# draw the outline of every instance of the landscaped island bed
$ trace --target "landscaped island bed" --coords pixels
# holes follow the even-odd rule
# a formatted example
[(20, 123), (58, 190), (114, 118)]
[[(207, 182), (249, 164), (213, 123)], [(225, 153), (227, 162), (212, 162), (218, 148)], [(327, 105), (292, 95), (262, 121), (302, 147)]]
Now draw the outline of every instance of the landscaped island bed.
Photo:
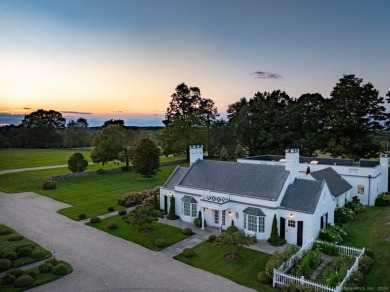
[[(72, 272), (72, 267), (67, 263), (50, 257), (51, 253), (30, 240), (19, 234), (14, 230), (4, 225), (0, 225), (0, 291), (22, 291), (30, 288), (39, 286), (58, 279)], [(27, 268), (26, 265), (36, 263), (36, 267)]]

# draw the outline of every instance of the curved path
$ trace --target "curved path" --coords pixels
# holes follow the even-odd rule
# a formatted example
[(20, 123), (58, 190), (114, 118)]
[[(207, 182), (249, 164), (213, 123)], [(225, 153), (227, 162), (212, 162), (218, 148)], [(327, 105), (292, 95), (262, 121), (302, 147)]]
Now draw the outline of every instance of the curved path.
[(187, 265), (170, 258), (160, 253), (149, 250), (132, 243), (87, 226), (80, 222), (73, 221), (55, 212), (70, 205), (68, 205), (31, 192), (18, 194), (6, 194), (0, 192), (0, 222), (16, 230), (50, 251), (55, 251), (58, 258), (68, 262), (73, 266), (74, 272), (63, 278), (36, 288), (29, 291), (143, 291), (251, 291), (251, 289), (239, 285), (226, 279)]

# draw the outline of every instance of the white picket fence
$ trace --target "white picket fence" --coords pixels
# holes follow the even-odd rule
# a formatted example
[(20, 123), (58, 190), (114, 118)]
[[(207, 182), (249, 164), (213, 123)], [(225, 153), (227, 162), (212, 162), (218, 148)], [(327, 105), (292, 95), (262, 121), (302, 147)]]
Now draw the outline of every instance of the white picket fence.
[[(277, 286), (280, 287), (291, 284), (292, 283), (300, 285), (300, 286), (309, 288), (313, 291), (323, 292), (338, 292), (342, 291), (342, 287), (352, 274), (352, 273), (358, 269), (359, 261), (364, 254), (365, 249), (360, 249), (353, 247), (332, 244), (318, 240), (312, 239), (306, 243), (298, 252), (293, 255), (277, 269), (274, 269), (273, 283), (273, 287)], [(355, 261), (351, 268), (348, 270), (346, 275), (341, 283), (337, 287), (333, 288), (315, 282), (304, 278), (303, 276), (299, 278), (285, 273), (290, 269), (306, 252), (312, 248), (314, 242), (325, 243), (333, 245), (338, 247), (340, 254), (347, 255), (351, 255), (356, 257)]]

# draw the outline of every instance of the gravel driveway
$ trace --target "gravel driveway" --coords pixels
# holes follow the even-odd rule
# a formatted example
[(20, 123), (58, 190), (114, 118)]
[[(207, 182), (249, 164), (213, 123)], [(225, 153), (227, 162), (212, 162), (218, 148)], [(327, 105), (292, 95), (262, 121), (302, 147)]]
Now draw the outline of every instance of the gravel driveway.
[(68, 205), (34, 193), (8, 194), (0, 193), (0, 223), (7, 225), (49, 250), (56, 252), (57, 258), (65, 260), (73, 266), (74, 272), (61, 279), (29, 291), (81, 291), (188, 291), (249, 291), (251, 290), (226, 279), (187, 265), (170, 258), (160, 253), (152, 251), (95, 229), (56, 213), (56, 211), (69, 206)]

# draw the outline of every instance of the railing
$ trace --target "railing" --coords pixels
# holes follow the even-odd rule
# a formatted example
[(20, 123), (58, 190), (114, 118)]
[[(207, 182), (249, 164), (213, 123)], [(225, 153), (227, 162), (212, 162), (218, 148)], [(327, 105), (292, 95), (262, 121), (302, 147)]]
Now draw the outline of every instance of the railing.
[[(343, 286), (353, 273), (357, 270), (359, 265), (359, 261), (364, 254), (365, 250), (364, 248), (362, 249), (346, 246), (337, 245), (330, 243), (312, 239), (305, 244), (298, 252), (293, 255), (277, 269), (274, 269), (273, 283), (273, 287), (277, 286), (281, 286), (288, 285), (294, 283), (300, 285), (300, 286), (309, 288), (313, 291), (339, 292), (342, 291)], [(340, 254), (347, 255), (351, 255), (357, 257), (352, 267), (348, 270), (346, 275), (340, 284), (334, 288), (326, 286), (304, 278), (303, 276), (299, 278), (285, 273), (309, 250), (313, 247), (314, 242), (325, 243), (337, 246)]]
[(201, 200), (207, 201), (210, 202), (222, 204), (230, 201), (230, 196), (227, 194), (219, 194), (207, 192), (201, 195)]

